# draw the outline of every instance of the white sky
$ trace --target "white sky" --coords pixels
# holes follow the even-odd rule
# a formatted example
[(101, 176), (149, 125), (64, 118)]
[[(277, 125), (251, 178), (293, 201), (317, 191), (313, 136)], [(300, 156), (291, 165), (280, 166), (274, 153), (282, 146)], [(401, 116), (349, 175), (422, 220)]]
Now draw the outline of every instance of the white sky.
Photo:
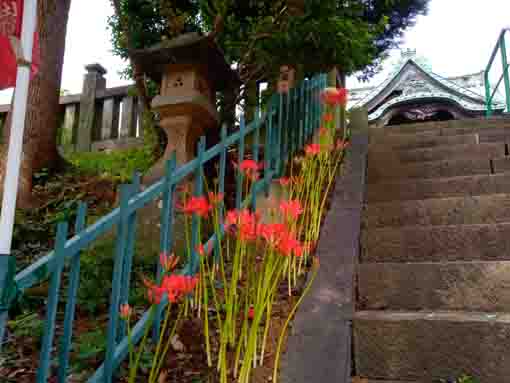
[[(510, 26), (510, 0), (502, 0), (431, 0), (429, 15), (419, 18), (415, 27), (407, 31), (402, 47), (416, 49), (418, 55), (427, 57), (434, 72), (444, 76), (460, 75), (477, 72), (485, 68), (502, 27)], [(126, 84), (125, 80), (120, 79), (118, 72), (125, 64), (111, 53), (110, 33), (107, 29), (107, 19), (113, 12), (109, 1), (105, 0), (72, 0), (67, 34), (66, 51), (62, 84), (62, 88), (73, 93), (80, 93), (85, 65), (99, 61), (109, 72), (106, 76), (108, 87)], [(383, 73), (375, 77), (370, 83), (375, 85), (384, 79), (392, 65), (401, 54), (396, 50), (383, 66)], [(10, 91), (2, 91), (0, 95), (0, 104), (10, 103)], [(350, 88), (360, 84), (352, 77), (347, 84)]]

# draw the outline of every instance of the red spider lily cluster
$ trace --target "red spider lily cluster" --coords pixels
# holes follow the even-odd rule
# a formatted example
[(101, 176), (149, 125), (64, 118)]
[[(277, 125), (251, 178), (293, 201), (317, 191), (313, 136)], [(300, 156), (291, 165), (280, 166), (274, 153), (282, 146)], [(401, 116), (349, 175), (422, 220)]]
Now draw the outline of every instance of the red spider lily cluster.
[(338, 88), (330, 87), (332, 88), (327, 88), (322, 92), (321, 97), (321, 102), (327, 105), (334, 106), (340, 105), (341, 106), (346, 106), (348, 98), (348, 93), (347, 89), (343, 88)]
[[(225, 221), (227, 232), (238, 235), (241, 241), (247, 242), (261, 240), (265, 241), (269, 247), (275, 249), (281, 254), (287, 256), (294, 255), (300, 257), (305, 247), (297, 238), (295, 233), (284, 223), (264, 223), (260, 222), (260, 213), (253, 213), (246, 209), (240, 211), (234, 210), (228, 212)], [(295, 220), (303, 211), (300, 202), (295, 199), (290, 201), (285, 201), (280, 204), (280, 210), (285, 218), (291, 218)]]
[(173, 274), (164, 276), (160, 285), (155, 284), (147, 280), (143, 280), (148, 290), (148, 298), (151, 303), (155, 304), (159, 304), (165, 295), (167, 296), (169, 301), (173, 303), (177, 302), (181, 298), (191, 293), (194, 289), (198, 282), (198, 276), (192, 276), (176, 274)]
[(304, 211), (299, 200), (291, 200), (287, 201), (282, 201), (280, 204), (280, 210), (282, 213), (284, 217), (289, 218), (296, 220)]
[(208, 192), (208, 198), (201, 196), (198, 197), (194, 196), (190, 197), (182, 204), (178, 204), (177, 208), (184, 214), (190, 216), (195, 214), (205, 219), (216, 205), (217, 206), (224, 201), (224, 196), (222, 193), (218, 193)]
[(305, 147), (305, 152), (307, 156), (313, 156), (317, 155), (321, 153), (321, 145), (319, 144), (313, 143), (315, 144), (310, 144)]
[(241, 240), (246, 241), (253, 241), (257, 239), (259, 222), (260, 222), (260, 214), (257, 212), (253, 213), (247, 209), (243, 209), (239, 211), (235, 210), (229, 211), (226, 216), (225, 223), (225, 227), (227, 232), (234, 233), (236, 228), (239, 236)]
[(263, 168), (263, 163), (258, 163), (254, 160), (250, 159), (246, 159), (241, 162), (241, 163), (237, 165), (238, 170), (245, 175), (248, 179), (256, 181), (259, 177), (260, 173), (259, 173)]
[(183, 213), (190, 216), (196, 214), (201, 217), (207, 217), (211, 210), (211, 206), (208, 201), (206, 197), (202, 196), (198, 197), (192, 196), (182, 205), (177, 207), (181, 210), (182, 214)]

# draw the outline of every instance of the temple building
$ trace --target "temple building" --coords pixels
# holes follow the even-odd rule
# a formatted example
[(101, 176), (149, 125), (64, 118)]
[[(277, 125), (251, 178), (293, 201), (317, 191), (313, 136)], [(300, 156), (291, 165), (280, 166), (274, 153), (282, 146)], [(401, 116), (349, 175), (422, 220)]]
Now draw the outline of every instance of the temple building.
[[(402, 52), (401, 60), (389, 77), (378, 86), (353, 89), (350, 89), (350, 97), (348, 108), (355, 107), (366, 107), (368, 111), (370, 124), (379, 127), (424, 121), (440, 121), (456, 119), (475, 118), (483, 117), (486, 112), (484, 71), (457, 77), (444, 77), (435, 73), (417, 56), (415, 50), (407, 50)], [(504, 113), (505, 106), (500, 97), (496, 96), (493, 106), (493, 116)]]

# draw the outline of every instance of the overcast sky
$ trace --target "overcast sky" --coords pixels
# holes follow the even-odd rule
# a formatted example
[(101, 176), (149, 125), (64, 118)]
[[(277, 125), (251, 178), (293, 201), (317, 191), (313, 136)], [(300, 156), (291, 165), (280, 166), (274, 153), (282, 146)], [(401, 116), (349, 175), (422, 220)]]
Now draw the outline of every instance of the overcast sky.
[[(417, 50), (417, 54), (427, 58), (434, 72), (444, 76), (452, 76), (478, 72), (485, 68), (498, 36), (502, 28), (510, 26), (510, 0), (431, 0), (429, 14), (418, 19), (416, 26), (406, 32), (402, 48), (412, 48)], [(107, 19), (113, 12), (109, 0), (72, 0), (66, 43), (66, 49), (62, 85), (62, 89), (80, 94), (85, 65), (95, 62), (102, 64), (108, 71), (107, 80), (107, 87), (122, 85), (128, 82), (119, 78), (118, 71), (126, 65), (111, 53), (110, 33), (107, 29)], [(382, 81), (400, 55), (400, 51), (394, 51), (383, 67), (383, 72), (371, 81), (374, 85)], [(10, 91), (0, 92), (0, 104), (10, 103)], [(348, 81), (350, 87), (359, 85), (356, 79), (352, 78)], [(508, 45), (510, 51), (510, 40)]]

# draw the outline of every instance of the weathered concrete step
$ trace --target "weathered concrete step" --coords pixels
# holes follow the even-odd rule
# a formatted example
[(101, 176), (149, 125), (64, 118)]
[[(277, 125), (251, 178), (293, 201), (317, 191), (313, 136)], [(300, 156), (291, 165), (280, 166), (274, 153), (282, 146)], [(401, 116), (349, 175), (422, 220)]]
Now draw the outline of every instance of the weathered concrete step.
[(490, 160), (477, 158), (471, 159), (463, 159), (410, 163), (403, 165), (397, 160), (393, 160), (389, 157), (375, 162), (373, 161), (368, 163), (368, 167), (367, 180), (369, 184), (380, 182), (403, 179), (429, 178), (446, 178), (460, 176), (510, 172), (510, 157), (501, 157)]
[(508, 222), (510, 218), (510, 195), (506, 194), (493, 194), (495, 195), (444, 198), (396, 202), (386, 202), (371, 204), (367, 207), (364, 219), (365, 227), (370, 230), (382, 227), (389, 227), (417, 225), (451, 225)]
[(355, 314), (353, 324), (354, 352), (356, 371), (358, 376), (384, 380), (416, 380), (434, 382), (438, 379), (444, 379), (469, 374), (483, 383), (508, 383), (510, 375), (509, 351), (510, 349), (510, 314), (492, 314), (461, 312), (406, 312), (362, 311)]
[(506, 150), (504, 143), (483, 143), (479, 144), (468, 144), (462, 145), (440, 146), (428, 148), (401, 150), (395, 150), (388, 148), (381, 150), (377, 148), (370, 148), (368, 155), (368, 162), (378, 162), (383, 158), (390, 156), (395, 156), (396, 160), (403, 164), (414, 162), (436, 161), (469, 158), (469, 159), (476, 158), (490, 159), (495, 158), (504, 157)]
[[(510, 127), (510, 119), (467, 119), (463, 120), (456, 120), (437, 122), (432, 122), (409, 124), (405, 124), (397, 126), (389, 126), (383, 129), (391, 133), (414, 134), (418, 132), (435, 131), (439, 131), (444, 134), (448, 131), (452, 131), (456, 134), (459, 132), (468, 132), (479, 129), (490, 128)], [(377, 129), (376, 127), (371, 130)]]
[[(369, 161), (367, 167), (367, 181), (369, 184), (399, 179), (449, 177), (482, 174), (490, 174), (492, 171), (490, 160), (477, 158), (471, 159), (462, 159), (426, 162), (412, 163), (402, 165), (398, 160), (389, 156), (384, 158), (380, 158), (376, 161)], [(502, 158), (506, 162), (508, 158)], [(508, 161), (510, 167), (510, 158)]]
[(370, 184), (367, 189), (366, 199), (368, 203), (403, 200), (415, 200), (431, 198), (441, 198), (461, 196), (472, 196), (489, 194), (510, 193), (510, 173), (502, 173), (493, 175), (481, 175), (426, 179), (410, 179)]
[(458, 310), (482, 312), (488, 312), (507, 311), (510, 307), (510, 262), (444, 262), (442, 263), (367, 263), (358, 265), (358, 307), (363, 310)]
[(508, 142), (510, 139), (510, 128), (488, 128), (478, 130), (472, 133), (453, 135), (452, 131), (448, 131), (449, 134), (442, 135), (437, 131), (429, 131), (417, 133), (416, 135), (404, 134), (394, 134), (382, 132), (373, 133), (370, 139), (371, 147), (376, 148), (380, 147), (398, 149), (412, 149), (452, 145), (473, 144), (496, 142)]
[(385, 262), (430, 262), (453, 261), (491, 261), (510, 260), (510, 223), (502, 223), (498, 224), (459, 225), (447, 226), (416, 226), (392, 228), (383, 228), (363, 231), (361, 242), (361, 261), (378, 263)]

